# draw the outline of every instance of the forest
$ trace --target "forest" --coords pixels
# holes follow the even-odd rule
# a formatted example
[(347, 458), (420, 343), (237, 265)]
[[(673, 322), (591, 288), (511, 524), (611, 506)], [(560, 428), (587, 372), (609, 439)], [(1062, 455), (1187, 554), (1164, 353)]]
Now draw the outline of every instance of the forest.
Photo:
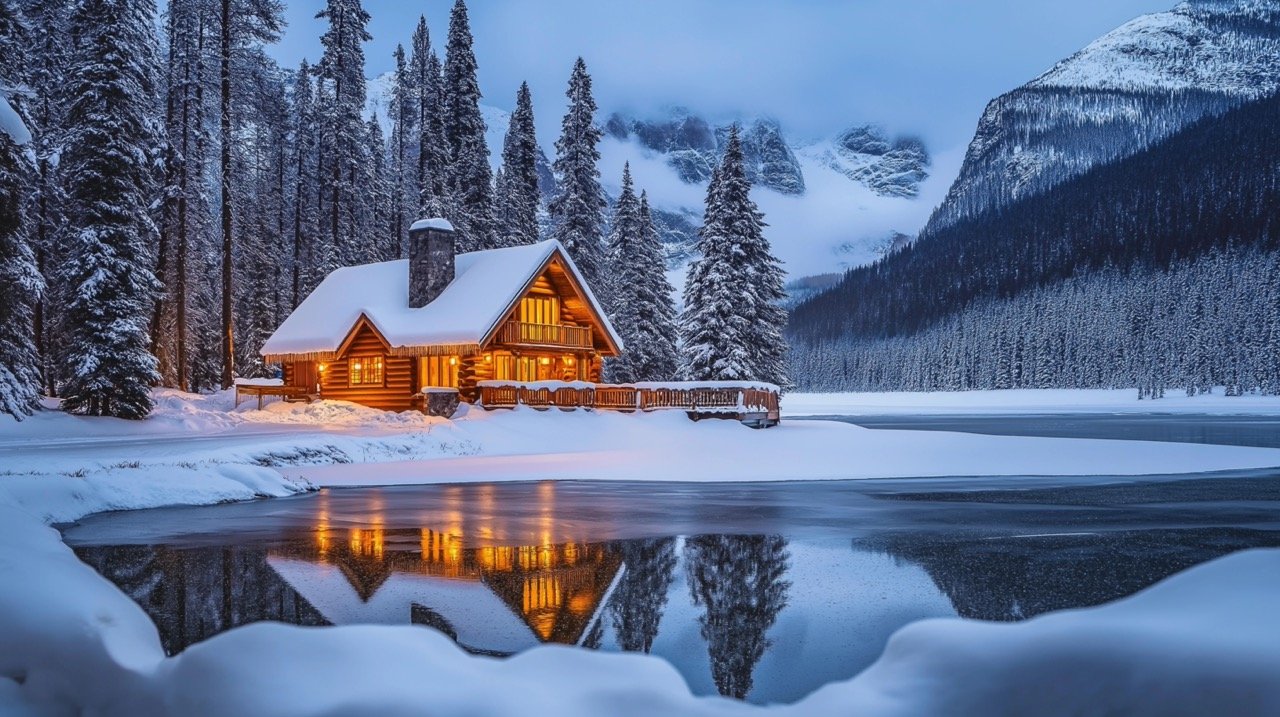
[(404, 258), (408, 228), (416, 218), (443, 216), (458, 230), (460, 252), (484, 250), (557, 239), (606, 305), (629, 351), (605, 367), (610, 380), (770, 380), (785, 385), (781, 267), (770, 253), (745, 170), (736, 126), (716, 169), (697, 246), (701, 255), (731, 257), (730, 272), (698, 272), (693, 261), (685, 314), (679, 316), (647, 194), (623, 176), (623, 193), (611, 208), (601, 185), (598, 112), (586, 63), (580, 57), (569, 72), (550, 198), (540, 192), (533, 105), (527, 83), (518, 88), (498, 162), (491, 163), (467, 6), (455, 0), (443, 44), (438, 45), (424, 17), (396, 49), (388, 118), (368, 114), (365, 48), (371, 17), (359, 0), (328, 0), (316, 17), (326, 22), (321, 58), (282, 68), (267, 51), (284, 30), (280, 0), (172, 0), (159, 13), (153, 0), (0, 0), (0, 352), (0, 411), (20, 418), (35, 410), (40, 394), (60, 398), (64, 411), (141, 419), (151, 410), (150, 388), (162, 385), (197, 392), (229, 388), (237, 377), (269, 377), (277, 371), (257, 353), (267, 337), (327, 274), (339, 267)]
[(1276, 243), (1280, 235), (1280, 97), (1273, 96), (1205, 119), (1142, 153), (1097, 169), (1036, 196), (921, 235), (914, 244), (867, 267), (851, 270), (836, 287), (797, 306), (790, 319), (792, 373), (802, 387), (829, 390), (918, 390), (1032, 387), (1140, 387), (1143, 395), (1159, 396), (1166, 387), (1186, 388), (1192, 393), (1223, 385), (1236, 392), (1280, 390)]

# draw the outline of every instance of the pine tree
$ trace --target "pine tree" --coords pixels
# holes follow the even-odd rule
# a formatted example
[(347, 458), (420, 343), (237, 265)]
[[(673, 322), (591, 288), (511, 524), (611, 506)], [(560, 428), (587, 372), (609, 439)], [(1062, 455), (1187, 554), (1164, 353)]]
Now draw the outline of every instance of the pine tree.
[(628, 163), (624, 168), (621, 192), (616, 204), (609, 239), (609, 280), (607, 306), (612, 324), (626, 346), (621, 356), (608, 362), (606, 368), (610, 381), (617, 383), (672, 380), (677, 372), (678, 360), (675, 338), (676, 317), (672, 299), (672, 288), (666, 278), (660, 241), (653, 223), (646, 195), (636, 198)]
[(22, 45), (12, 44), (11, 59), (0, 61), (1, 66), (27, 69), (24, 81), (29, 89), (23, 113), (33, 138), (31, 147), (35, 154), (35, 177), (24, 213), (29, 218), (28, 233), (35, 255), (36, 265), (46, 286), (34, 308), (34, 328), (36, 349), (39, 355), (43, 389), (51, 396), (57, 394), (56, 361), (61, 334), (59, 330), (61, 298), (54, 269), (59, 263), (58, 241), (65, 228), (63, 210), (65, 201), (57, 168), (64, 135), (64, 112), (62, 92), (68, 52), (65, 34), (70, 3), (27, 0), (23, 13), (28, 28), (27, 41)]
[(522, 83), (517, 95), (516, 107), (511, 116), (503, 147), (502, 162), (503, 183), (498, 194), (498, 204), (501, 208), (502, 232), (505, 245), (512, 246), (535, 243), (539, 236), (538, 213), (541, 199), (536, 163), (538, 153), (531, 96), (527, 83)]
[(557, 156), (553, 168), (559, 180), (559, 190), (548, 206), (553, 222), (552, 236), (564, 246), (593, 290), (602, 289), (605, 259), (602, 238), (603, 212), (607, 204), (600, 183), (598, 144), (603, 135), (594, 120), (596, 104), (592, 96), (591, 79), (582, 58), (578, 58), (573, 69), (566, 94), (569, 99), (569, 108), (563, 120), (561, 137), (556, 142)]
[(416, 185), (413, 179), (417, 164), (410, 157), (410, 149), (415, 138), (419, 108), (416, 98), (416, 89), (403, 46), (398, 44), (394, 53), (395, 69), (391, 109), (392, 125), (389, 158), (389, 190), (392, 204), (391, 229), (393, 233), (394, 250), (388, 258), (398, 258), (407, 255), (408, 228), (415, 219), (418, 196)]
[(476, 75), (477, 65), (473, 50), (467, 9), (463, 0), (456, 0), (451, 13), (443, 77), (443, 135), (448, 153), (446, 176), (447, 205), (444, 214), (458, 228), (461, 251), (493, 248), (497, 242), (493, 216), (492, 175), (485, 136), (486, 128), (479, 106), (481, 95)]
[(787, 386), (786, 364), (787, 348), (782, 333), (786, 323), (786, 312), (780, 305), (785, 296), (783, 272), (763, 234), (763, 216), (749, 196), (751, 186), (744, 169), (741, 143), (736, 126), (732, 127), (722, 161), (713, 175), (708, 191), (706, 210), (697, 248), (701, 256), (690, 265), (685, 291), (685, 312), (680, 322), (685, 360), (682, 373), (690, 380), (759, 380)]
[(315, 16), (329, 21), (329, 28), (320, 40), (325, 49), (319, 67), (331, 98), (318, 105), (324, 109), (325, 139), (327, 143), (327, 164), (322, 182), (326, 196), (327, 227), (325, 231), (341, 265), (355, 264), (363, 241), (357, 234), (357, 221), (364, 198), (358, 181), (362, 171), (361, 161), (365, 154), (367, 129), (363, 116), (366, 99), (365, 62), (362, 44), (372, 38), (365, 28), (370, 18), (359, 0), (327, 0), (326, 8)]
[(43, 283), (29, 239), (29, 227), (23, 211), (24, 200), (33, 183), (33, 169), (28, 155), (31, 138), (28, 131), (15, 120), (17, 113), (8, 97), (7, 88), (14, 86), (20, 78), (10, 75), (22, 67), (17, 55), (24, 39), (25, 30), (10, 0), (0, 0), (0, 412), (21, 420), (36, 408), (41, 383), (39, 357), (36, 350), (34, 325), (35, 309), (43, 290)]
[(440, 216), (444, 213), (446, 172), (448, 161), (448, 153), (444, 137), (442, 69), (439, 59), (431, 47), (429, 32), (425, 17), (420, 17), (412, 39), (412, 53), (410, 68), (413, 97), (417, 104), (416, 126), (418, 133), (417, 139), (416, 218)]
[(293, 210), (291, 256), (291, 279), (290, 308), (294, 308), (301, 302), (303, 297), (319, 280), (315, 273), (314, 242), (316, 238), (315, 215), (317, 208), (312, 201), (317, 180), (317, 128), (312, 68), (304, 58), (295, 77), (292, 108), (294, 122), (293, 126), (292, 157), (293, 164), (292, 179), (293, 183), (292, 202)]
[(85, 0), (72, 14), (70, 35), (74, 44), (67, 82), (69, 139), (63, 158), (71, 226), (65, 276), (69, 290), (65, 326), (69, 337), (61, 359), (66, 378), (63, 407), (70, 412), (138, 419), (147, 416), (152, 405), (149, 387), (159, 379), (156, 358), (150, 353), (148, 325), (158, 287), (149, 250), (157, 231), (148, 212), (154, 196), (151, 150), (157, 145), (152, 109), (155, 105), (155, 67), (154, 5), (147, 0)]

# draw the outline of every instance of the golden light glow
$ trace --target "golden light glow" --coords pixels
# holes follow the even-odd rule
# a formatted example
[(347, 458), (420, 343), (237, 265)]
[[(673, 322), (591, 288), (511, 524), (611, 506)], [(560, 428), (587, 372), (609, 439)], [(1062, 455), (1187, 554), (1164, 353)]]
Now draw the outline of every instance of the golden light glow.
[(457, 365), (458, 361), (457, 357), (450, 357), (449, 362), (451, 366)]
[(576, 362), (572, 356), (567, 356), (563, 358), (563, 362), (567, 365), (572, 366)]
[(323, 363), (319, 364), (318, 369), (320, 372), (324, 372), (327, 368), (327, 364)]
[(493, 359), (493, 355), (491, 354), (484, 354), (484, 359), (485, 363), (491, 363)]
[(545, 365), (549, 365), (551, 361), (550, 358), (546, 357), (541, 357), (539, 360), (540, 364)]

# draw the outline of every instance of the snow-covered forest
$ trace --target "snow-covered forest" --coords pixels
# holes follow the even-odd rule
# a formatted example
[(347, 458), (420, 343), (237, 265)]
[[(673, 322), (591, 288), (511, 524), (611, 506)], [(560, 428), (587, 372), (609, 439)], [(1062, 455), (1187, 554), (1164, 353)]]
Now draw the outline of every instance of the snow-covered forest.
[(1272, 96), (1206, 119), (1132, 157), (1100, 167), (1048, 191), (924, 233), (914, 245), (871, 266), (852, 271), (833, 290), (800, 305), (791, 316), (792, 369), (801, 387), (823, 390), (954, 390), (992, 388), (1138, 387), (1143, 396), (1160, 397), (1166, 388), (1186, 389), (1191, 395), (1224, 385), (1230, 393), (1280, 393), (1280, 248), (1276, 148), (1280, 146), (1280, 97)]
[(31, 411), (39, 394), (62, 397), (64, 408), (81, 413), (141, 418), (151, 409), (150, 388), (158, 385), (199, 392), (230, 386), (236, 376), (269, 376), (275, 371), (257, 353), (264, 340), (328, 273), (338, 267), (405, 257), (408, 225), (421, 216), (444, 216), (459, 230), (461, 251), (513, 246), (551, 237), (563, 243), (596, 292), (606, 297), (619, 333), (635, 349), (610, 366), (616, 380), (711, 379), (765, 379), (784, 383), (780, 267), (771, 257), (742, 166), (742, 151), (725, 150), (726, 191), (709, 190), (700, 249), (737, 258), (705, 281), (713, 285), (681, 321), (685, 333), (719, 334), (730, 339), (715, 347), (690, 342), (684, 356), (677, 354), (675, 306), (643, 187), (618, 201), (610, 218), (598, 166), (601, 132), (587, 66), (580, 58), (569, 74), (567, 105), (554, 163), (558, 191), (545, 203), (539, 190), (533, 106), (527, 84), (518, 88), (497, 171), (492, 171), (466, 4), (456, 1), (444, 38), (423, 19), (396, 49), (389, 117), (368, 116), (364, 46), (371, 17), (359, 0), (329, 0), (317, 17), (327, 21), (322, 57), (283, 68), (266, 51), (283, 31), (283, 5), (277, 0), (171, 0), (160, 14), (153, 0), (0, 0), (0, 120), (0, 313), (0, 410), (18, 417)]

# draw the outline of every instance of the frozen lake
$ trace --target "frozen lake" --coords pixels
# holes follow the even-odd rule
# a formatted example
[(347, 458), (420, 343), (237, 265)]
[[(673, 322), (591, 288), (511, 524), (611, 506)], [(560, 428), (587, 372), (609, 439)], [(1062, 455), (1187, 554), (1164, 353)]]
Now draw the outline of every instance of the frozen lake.
[[(170, 653), (230, 627), (260, 619), (302, 624), (417, 623), (439, 627), (472, 652), (504, 656), (547, 641), (601, 650), (647, 650), (673, 662), (697, 694), (728, 694), (757, 702), (792, 702), (827, 682), (852, 676), (874, 661), (895, 629), (920, 618), (955, 615), (992, 620), (1015, 620), (1058, 609), (1094, 605), (1130, 594), (1190, 566), (1245, 547), (1280, 545), (1280, 474), (1263, 470), (1196, 477), (1088, 478), (958, 478), (759, 484), (541, 482), (345, 489), (261, 502), (105, 514), (63, 528), (66, 540), (81, 556), (141, 604), (155, 621)], [(1079, 417), (891, 419), (904, 427), (1014, 432), (1038, 427), (1043, 435), (1101, 435), (1117, 427), (1116, 418)], [(1264, 419), (1211, 418), (1197, 429), (1188, 417), (1163, 417), (1146, 429), (1143, 417), (1123, 417), (1127, 438), (1153, 438), (1149, 431), (1275, 446), (1275, 425)]]

